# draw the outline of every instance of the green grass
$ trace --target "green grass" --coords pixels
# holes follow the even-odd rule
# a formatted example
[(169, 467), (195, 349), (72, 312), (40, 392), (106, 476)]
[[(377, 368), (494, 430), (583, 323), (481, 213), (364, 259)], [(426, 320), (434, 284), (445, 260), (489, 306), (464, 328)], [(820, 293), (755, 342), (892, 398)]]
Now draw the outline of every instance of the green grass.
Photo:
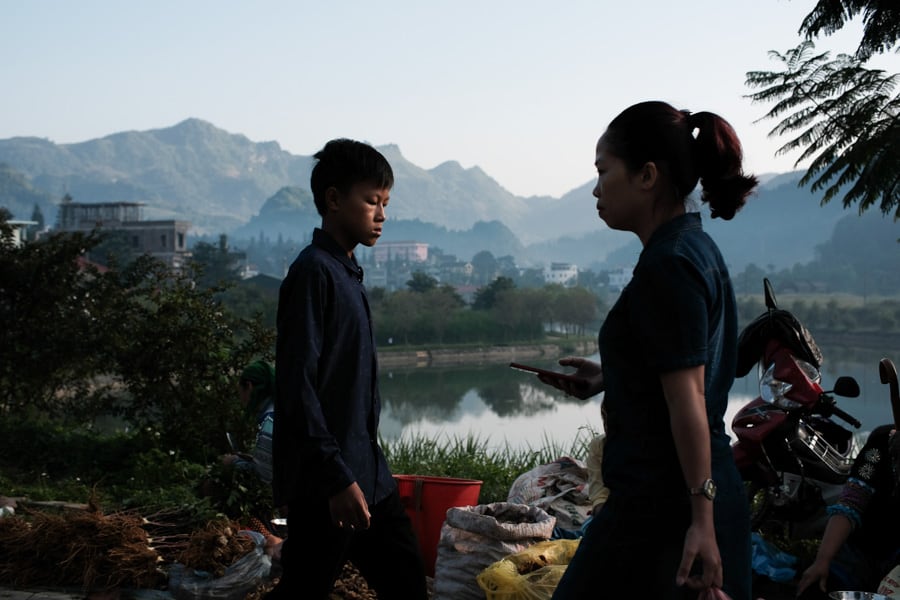
[[(0, 495), (26, 497), (32, 500), (55, 500), (80, 503), (96, 500), (106, 512), (135, 507), (195, 506), (202, 512), (208, 508), (208, 501), (201, 497), (199, 488), (202, 481), (216, 478), (216, 465), (200, 465), (185, 460), (174, 453), (148, 447), (135, 435), (103, 435), (89, 430), (20, 422), (0, 424)], [(474, 436), (433, 439), (420, 434), (382, 443), (392, 473), (482, 480), (479, 503), (506, 501), (510, 489), (516, 478), (539, 465), (551, 462), (564, 455), (585, 460), (588, 444), (596, 433), (585, 426), (580, 429), (568, 447), (545, 438), (534, 448), (513, 449), (508, 444), (498, 447), (487, 440)], [(251, 497), (251, 490), (246, 498), (228, 498), (231, 508), (257, 503), (259, 498)]]
[(585, 460), (588, 445), (596, 433), (585, 427), (580, 429), (569, 447), (552, 442), (545, 437), (541, 446), (522, 450), (512, 448), (507, 444), (499, 448), (490, 446), (488, 440), (472, 435), (461, 437), (447, 437), (441, 440), (437, 440), (418, 435), (389, 442), (382, 441), (382, 445), (392, 472), (398, 474), (462, 478), (483, 481), (478, 503), (483, 504), (506, 501), (511, 486), (519, 476), (540, 465), (552, 462), (563, 455)]

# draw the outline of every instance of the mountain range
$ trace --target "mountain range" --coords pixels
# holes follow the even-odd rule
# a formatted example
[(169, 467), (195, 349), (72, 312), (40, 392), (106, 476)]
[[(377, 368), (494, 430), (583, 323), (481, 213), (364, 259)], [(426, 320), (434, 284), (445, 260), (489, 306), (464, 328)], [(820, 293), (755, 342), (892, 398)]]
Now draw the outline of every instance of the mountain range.
[[(226, 132), (201, 119), (189, 119), (168, 128), (123, 132), (75, 144), (58, 144), (42, 138), (18, 137), (0, 140), (0, 204), (20, 219), (28, 219), (37, 204), (50, 225), (54, 222), (58, 200), (67, 192), (77, 202), (143, 201), (146, 219), (180, 219), (192, 221), (194, 236), (228, 234), (234, 245), (261, 236), (303, 240), (319, 222), (308, 186), (313, 157), (291, 154), (274, 141), (255, 142), (240, 134)], [(396, 145), (378, 146), (394, 168), (395, 184), (384, 239), (424, 241), (464, 260), (484, 249), (498, 256), (511, 255), (525, 265), (556, 261), (592, 268), (634, 264), (641, 247), (634, 235), (610, 230), (596, 217), (591, 180), (558, 198), (547, 196), (517, 197), (478, 167), (464, 168), (454, 160), (426, 170), (408, 162)], [(749, 263), (780, 268), (812, 260), (816, 246), (829, 239), (838, 220), (849, 214), (837, 201), (821, 206), (816, 195), (798, 186), (800, 172), (760, 176), (764, 183), (732, 222), (705, 218), (705, 226), (718, 243), (734, 271)]]

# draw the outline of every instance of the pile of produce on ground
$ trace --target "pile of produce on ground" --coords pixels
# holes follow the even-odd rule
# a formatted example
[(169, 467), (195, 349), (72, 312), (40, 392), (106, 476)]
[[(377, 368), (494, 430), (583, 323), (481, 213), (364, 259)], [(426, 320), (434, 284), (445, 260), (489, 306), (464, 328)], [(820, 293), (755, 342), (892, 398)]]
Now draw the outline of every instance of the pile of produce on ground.
[[(221, 576), (226, 568), (253, 550), (255, 542), (250, 538), (239, 534), (239, 526), (226, 518), (213, 520), (201, 526), (188, 522), (176, 511), (155, 513), (145, 517), (136, 512), (124, 512), (105, 515), (93, 504), (85, 510), (42, 511), (22, 506), (14, 516), (0, 517), (0, 585), (16, 589), (43, 587), (77, 587), (85, 591), (107, 591), (121, 588), (142, 589), (166, 589), (166, 567), (176, 561), (194, 569)], [(378, 600), (353, 564), (347, 563), (335, 585), (330, 600)], [(247, 600), (260, 600), (278, 581), (273, 579), (246, 596)]]
[(366, 581), (352, 564), (348, 562), (345, 564), (330, 596), (330, 600), (377, 600), (377, 596), (368, 586)]
[(105, 590), (122, 587), (141, 588), (155, 588), (166, 580), (161, 567), (162, 560), (143, 526), (144, 519), (139, 515), (127, 513), (105, 515), (92, 506), (85, 510), (68, 511), (56, 514), (25, 509), (19, 515), (0, 518), (0, 584), (23, 588), (39, 585), (64, 586), (78, 586), (85, 590)]
[[(343, 567), (340, 575), (329, 597), (329, 600), (377, 600), (377, 596), (375, 592), (370, 589), (366, 581), (352, 563), (347, 562)], [(270, 585), (266, 586), (247, 596), (246, 600), (261, 600), (262, 597), (276, 585), (277, 578)]]
[(251, 538), (237, 534), (238, 530), (230, 521), (222, 519), (208, 522), (203, 528), (192, 533), (188, 541), (187, 548), (178, 556), (178, 561), (185, 565), (194, 569), (210, 573), (217, 577), (222, 577), (228, 567), (254, 549), (255, 543)]

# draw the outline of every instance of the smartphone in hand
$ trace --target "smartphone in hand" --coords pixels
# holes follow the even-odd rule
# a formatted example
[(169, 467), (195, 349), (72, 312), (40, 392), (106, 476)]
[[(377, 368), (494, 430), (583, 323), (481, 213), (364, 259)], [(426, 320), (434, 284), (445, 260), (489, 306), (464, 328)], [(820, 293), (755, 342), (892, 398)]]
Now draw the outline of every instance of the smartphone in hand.
[(509, 367), (515, 369), (536, 374), (565, 381), (570, 381), (579, 384), (584, 384), (584, 379), (577, 377), (572, 374), (567, 374), (537, 367), (514, 362), (510, 362)]

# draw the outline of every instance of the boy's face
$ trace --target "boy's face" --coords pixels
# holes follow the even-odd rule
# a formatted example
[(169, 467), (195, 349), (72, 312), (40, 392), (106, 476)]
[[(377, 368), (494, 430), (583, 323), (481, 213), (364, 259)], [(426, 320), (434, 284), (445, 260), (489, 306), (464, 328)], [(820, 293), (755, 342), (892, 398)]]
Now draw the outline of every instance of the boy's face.
[(350, 187), (346, 194), (334, 188), (327, 190), (327, 213), (323, 222), (323, 229), (332, 235), (339, 244), (350, 254), (357, 245), (373, 246), (381, 235), (383, 223), (386, 219), (385, 211), (390, 198), (390, 188), (380, 188), (371, 182), (360, 182)]

